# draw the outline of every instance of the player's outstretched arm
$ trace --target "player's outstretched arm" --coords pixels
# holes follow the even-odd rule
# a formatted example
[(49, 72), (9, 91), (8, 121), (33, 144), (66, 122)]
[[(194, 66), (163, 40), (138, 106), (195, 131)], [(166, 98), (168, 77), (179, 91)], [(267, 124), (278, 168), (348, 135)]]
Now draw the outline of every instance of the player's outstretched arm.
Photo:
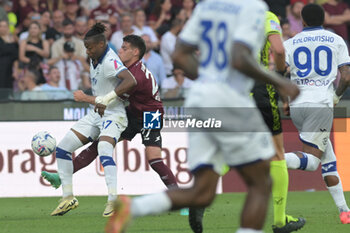
[(93, 96), (87, 95), (81, 90), (78, 90), (74, 92), (74, 100), (78, 102), (84, 102), (94, 105), (95, 103), (95, 98), (97, 97)]
[(350, 84), (350, 66), (346, 65), (345, 65), (339, 68), (339, 70), (341, 75), (338, 86), (335, 92), (334, 100), (334, 104), (337, 104), (344, 93)]
[(239, 71), (247, 76), (252, 78), (263, 82), (273, 84), (278, 90), (281, 96), (290, 97), (293, 101), (299, 94), (299, 90), (297, 86), (281, 76), (274, 72), (269, 71), (260, 66), (255, 59), (250, 48), (246, 45), (240, 42), (235, 42), (233, 46), (232, 55), (232, 66)]
[(186, 44), (179, 40), (178, 40), (176, 44), (175, 50), (173, 54), (172, 55), (173, 62), (174, 64), (174, 68), (179, 68), (183, 70), (185, 74), (185, 76), (193, 80), (197, 78), (198, 76), (198, 58), (196, 54), (196, 47)]
[(117, 77), (122, 80), (120, 84), (112, 91), (104, 96), (97, 96), (95, 100), (95, 104), (99, 104), (107, 106), (111, 101), (119, 96), (120, 96), (129, 91), (137, 85), (137, 82), (135, 78), (130, 72), (129, 70), (125, 69), (118, 74)]

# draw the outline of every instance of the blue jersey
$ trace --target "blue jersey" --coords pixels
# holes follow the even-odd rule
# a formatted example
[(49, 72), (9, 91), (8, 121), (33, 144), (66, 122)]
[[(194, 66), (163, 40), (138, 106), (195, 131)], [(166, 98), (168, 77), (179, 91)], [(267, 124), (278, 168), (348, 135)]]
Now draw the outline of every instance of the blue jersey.
[(284, 42), (284, 44), (286, 51), (286, 61), (290, 68), (292, 82), (298, 85), (301, 91), (300, 95), (290, 105), (302, 103), (324, 103), (333, 106), (333, 96), (334, 90), (333, 83), (336, 78), (339, 67), (350, 64), (350, 58), (348, 53), (348, 49), (343, 39), (339, 36), (329, 31), (325, 30), (321, 27), (308, 27), (292, 38)]

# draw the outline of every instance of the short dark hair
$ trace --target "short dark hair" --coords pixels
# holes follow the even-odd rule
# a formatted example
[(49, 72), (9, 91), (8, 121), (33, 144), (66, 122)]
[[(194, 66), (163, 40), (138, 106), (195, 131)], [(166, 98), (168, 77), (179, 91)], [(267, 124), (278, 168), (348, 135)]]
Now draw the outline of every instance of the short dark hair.
[(106, 42), (106, 38), (104, 34), (105, 30), (106, 32), (106, 28), (101, 22), (97, 22), (99, 23), (94, 24), (91, 29), (87, 32), (84, 38), (84, 40), (91, 39), (93, 38), (96, 42), (102, 41)]
[(67, 18), (63, 20), (62, 25), (64, 26), (73, 25), (74, 26), (73, 20), (72, 22), (71, 20)]
[(144, 55), (146, 50), (146, 46), (144, 41), (140, 36), (134, 35), (128, 35), (123, 38), (124, 43), (125, 42), (126, 42), (130, 43), (132, 47), (136, 47), (139, 51), (139, 59), (141, 60)]
[(57, 69), (59, 68), (56, 66), (50, 66), (49, 69), (48, 73), (50, 74), (52, 70)]
[(324, 10), (320, 5), (314, 4), (308, 4), (304, 6), (301, 12), (302, 17), (304, 21), (307, 26), (319, 26), (323, 25), (325, 16)]

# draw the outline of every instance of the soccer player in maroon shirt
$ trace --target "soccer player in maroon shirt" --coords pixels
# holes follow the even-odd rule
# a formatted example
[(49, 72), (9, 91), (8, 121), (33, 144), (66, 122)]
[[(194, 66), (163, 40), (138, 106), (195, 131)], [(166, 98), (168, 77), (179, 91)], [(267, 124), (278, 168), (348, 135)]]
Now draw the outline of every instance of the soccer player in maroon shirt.
[[(128, 119), (128, 126), (121, 135), (121, 139), (132, 140), (136, 134), (141, 133), (142, 141), (146, 148), (146, 157), (152, 169), (158, 173), (163, 182), (168, 188), (177, 187), (176, 179), (169, 167), (165, 165), (161, 157), (161, 149), (162, 143), (160, 129), (143, 129), (143, 111), (149, 111), (163, 113), (163, 105), (159, 96), (158, 86), (152, 74), (141, 61), (146, 49), (144, 41), (141, 37), (134, 35), (129, 35), (123, 38), (124, 42), (118, 54), (121, 60), (124, 64), (134, 76), (138, 84), (132, 90), (128, 92), (128, 96), (120, 96), (120, 98), (128, 98), (130, 105), (126, 108)], [(97, 156), (97, 141), (94, 141), (91, 145), (79, 154), (73, 161), (74, 173), (90, 164)], [(42, 172), (42, 176), (51, 183), (53, 187), (58, 188), (61, 183), (57, 173)], [(95, 97), (86, 95), (81, 91), (75, 91), (74, 96), (75, 100), (81, 102), (87, 102), (95, 105)], [(98, 105), (99, 114), (103, 114), (105, 105)], [(112, 213), (106, 217), (110, 216)]]

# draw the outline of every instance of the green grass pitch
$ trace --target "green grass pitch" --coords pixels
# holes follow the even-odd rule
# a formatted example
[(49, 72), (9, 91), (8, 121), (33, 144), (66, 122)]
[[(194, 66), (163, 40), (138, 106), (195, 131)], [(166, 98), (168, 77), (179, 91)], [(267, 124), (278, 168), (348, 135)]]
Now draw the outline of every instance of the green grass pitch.
[[(78, 208), (69, 212), (64, 216), (52, 217), (48, 214), (58, 205), (58, 198), (0, 198), (0, 233), (102, 233), (107, 219), (102, 217), (106, 197), (78, 197), (80, 203)], [(350, 233), (350, 224), (346, 225), (340, 224), (337, 210), (328, 192), (290, 192), (288, 198), (288, 213), (297, 216), (306, 217), (307, 223), (303, 229), (297, 232), (304, 233)], [(238, 228), (239, 220), (239, 215), (244, 198), (244, 193), (232, 193), (219, 195), (211, 207), (207, 209), (204, 219), (204, 233), (233, 233)], [(140, 218), (133, 221), (128, 232), (139, 233), (191, 233), (187, 220), (187, 216), (181, 216), (178, 211), (158, 216), (152, 216)], [(272, 204), (271, 201), (267, 220), (264, 229), (266, 233), (271, 232), (272, 216)], [(348, 201), (350, 200), (350, 191), (345, 194)]]

